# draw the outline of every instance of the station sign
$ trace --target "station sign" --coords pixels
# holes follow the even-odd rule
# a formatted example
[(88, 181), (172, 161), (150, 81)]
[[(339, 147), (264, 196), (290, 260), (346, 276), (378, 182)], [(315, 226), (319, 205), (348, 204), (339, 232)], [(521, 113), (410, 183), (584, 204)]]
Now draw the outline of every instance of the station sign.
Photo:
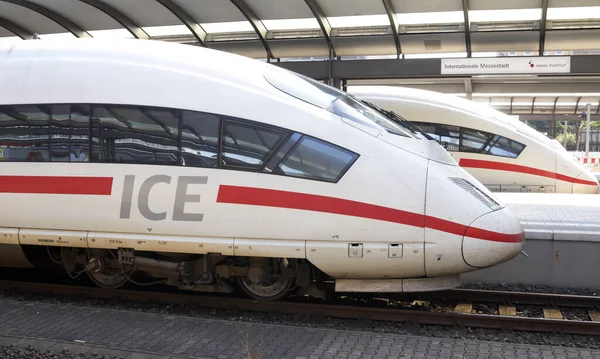
[(571, 67), (571, 57), (509, 57), (487, 58), (471, 58), (449, 59), (442, 59), (441, 64), (441, 74), (527, 74), (550, 73), (570, 73)]

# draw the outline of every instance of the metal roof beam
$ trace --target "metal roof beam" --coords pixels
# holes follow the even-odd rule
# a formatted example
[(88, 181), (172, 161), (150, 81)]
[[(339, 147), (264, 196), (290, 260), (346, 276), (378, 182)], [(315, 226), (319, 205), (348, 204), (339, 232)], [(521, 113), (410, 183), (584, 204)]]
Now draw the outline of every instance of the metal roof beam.
[(542, 13), (540, 25), (539, 42), (539, 56), (543, 56), (543, 54), (545, 47), (545, 39), (546, 27), (548, 4), (548, 0), (542, 0)]
[(32, 2), (28, 0), (0, 0), (7, 3), (10, 3), (21, 6), (38, 13), (48, 18), (61, 26), (78, 38), (91, 38), (92, 36), (82, 28), (67, 18), (48, 8), (37, 4)]
[(316, 1), (317, 0), (305, 0), (305, 2), (310, 9), (317, 21), (323, 33), (328, 45), (329, 49), (333, 52), (333, 56), (336, 57), (335, 49), (331, 40), (331, 26), (327, 18), (322, 10)]
[(239, 10), (246, 18), (250, 22), (256, 33), (259, 37), (267, 53), (267, 58), (269, 59), (273, 58), (273, 56), (270, 47), (266, 38), (267, 34), (267, 29), (259, 18), (256, 14), (244, 0), (230, 0)]
[(469, 9), (469, 5), (468, 0), (462, 0), (463, 7), (464, 21), (465, 41), (467, 56), (468, 58), (472, 57), (471, 35), (470, 28), (469, 16), (468, 13)]
[(78, 0), (97, 9), (103, 12), (112, 18), (120, 24), (133, 35), (136, 39), (148, 39), (149, 37), (147, 33), (129, 17), (120, 11), (113, 7), (99, 0)]
[(10, 32), (24, 40), (33, 38), (33, 32), (29, 31), (25, 29), (19, 25), (14, 23), (7, 19), (2, 17), (0, 17), (0, 27), (4, 28)]
[(388, 16), (392, 29), (397, 51), (397, 56), (399, 59), (402, 52), (402, 50), (398, 31), (399, 25), (397, 18), (396, 13), (390, 0), (382, 0)]
[(176, 3), (172, 0), (155, 0), (166, 8), (172, 13), (189, 29), (192, 34), (200, 44), (200, 45), (205, 46), (206, 32), (193, 17), (189, 14), (182, 8)]

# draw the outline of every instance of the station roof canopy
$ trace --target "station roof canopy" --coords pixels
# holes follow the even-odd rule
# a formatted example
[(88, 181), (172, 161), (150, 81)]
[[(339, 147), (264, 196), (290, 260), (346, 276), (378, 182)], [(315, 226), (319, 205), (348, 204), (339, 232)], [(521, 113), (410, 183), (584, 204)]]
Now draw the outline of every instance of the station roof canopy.
[(499, 54), (523, 53), (529, 56), (571, 54), (600, 50), (600, 2), (595, 0), (294, 0), (13, 0), (0, 0), (0, 41), (31, 38), (35, 32), (42, 40), (65, 37), (130, 37), (198, 44), (259, 59), (277, 59), (286, 60), (335, 57), (340, 58), (388, 57), (395, 58), (495, 56)]

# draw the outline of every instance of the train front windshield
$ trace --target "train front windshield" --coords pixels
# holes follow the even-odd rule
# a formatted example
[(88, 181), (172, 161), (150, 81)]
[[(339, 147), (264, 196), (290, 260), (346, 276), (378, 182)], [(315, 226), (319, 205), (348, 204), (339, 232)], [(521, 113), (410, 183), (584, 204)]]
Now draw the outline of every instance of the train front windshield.
[(281, 69), (275, 68), (274, 71), (267, 71), (264, 75), (266, 80), (273, 86), (281, 91), (301, 100), (312, 104), (347, 119), (378, 130), (383, 130), (396, 135), (417, 139), (423, 138), (413, 132), (403, 124), (387, 117), (373, 108), (366, 105), (360, 101), (344, 92), (330, 86), (321, 83), (310, 78)]

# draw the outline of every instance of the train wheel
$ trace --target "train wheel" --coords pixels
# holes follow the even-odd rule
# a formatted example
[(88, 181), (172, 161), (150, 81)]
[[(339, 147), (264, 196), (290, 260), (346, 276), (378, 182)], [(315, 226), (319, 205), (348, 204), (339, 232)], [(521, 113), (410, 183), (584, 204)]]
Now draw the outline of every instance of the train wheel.
[[(289, 265), (287, 260), (274, 260), (274, 264), (270, 259), (262, 258), (254, 258), (251, 261), (248, 273), (245, 277), (237, 277), (238, 284), (247, 295), (257, 300), (264, 301), (271, 301), (278, 300), (286, 296), (293, 287), (294, 283), (294, 278), (289, 275), (284, 275), (283, 269)], [(274, 266), (276, 270), (270, 270)]]
[(289, 293), (293, 286), (293, 278), (283, 279), (279, 278), (272, 282), (264, 281), (260, 283), (254, 283), (247, 278), (238, 277), (238, 282), (242, 290), (249, 296), (260, 301), (273, 301), (281, 299)]
[(129, 273), (125, 274), (120, 266), (119, 266), (117, 261), (109, 257), (107, 253), (100, 253), (96, 252), (97, 255), (91, 257), (88, 261), (88, 266), (94, 269), (87, 271), (86, 273), (93, 283), (102, 288), (117, 289), (122, 287), (127, 284), (130, 279), (126, 278), (134, 273)]

